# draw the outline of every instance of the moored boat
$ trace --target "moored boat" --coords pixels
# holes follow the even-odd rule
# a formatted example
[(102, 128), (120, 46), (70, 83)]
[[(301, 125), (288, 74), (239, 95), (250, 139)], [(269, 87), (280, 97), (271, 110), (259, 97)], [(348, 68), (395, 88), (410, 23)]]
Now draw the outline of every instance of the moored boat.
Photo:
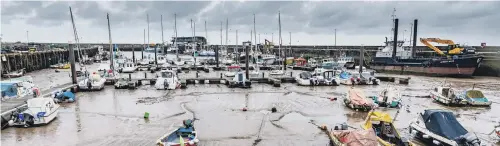
[(401, 95), (399, 91), (397, 89), (393, 88), (386, 88), (376, 96), (372, 96), (372, 100), (373, 99), (375, 104), (378, 104), (379, 108), (380, 107), (399, 108), (401, 105)]
[(15, 71), (4, 74), (2, 75), (6, 78), (16, 78), (24, 76), (25, 72), (26, 74), (25, 69), (21, 69), (16, 71)]
[(86, 78), (78, 82), (78, 89), (81, 90), (100, 90), (104, 89), (104, 84), (105, 86), (106, 79), (101, 77), (101, 75), (100, 75), (95, 72), (93, 72), (93, 74)]
[(135, 66), (135, 65), (132, 61), (129, 61), (125, 62), (124, 66), (121, 71), (123, 73), (132, 73), (136, 71), (137, 70), (137, 66)]
[(373, 130), (364, 130), (360, 129), (354, 130), (348, 130), (348, 126), (344, 124), (339, 127), (337, 126), (336, 125), (334, 130), (329, 132), (329, 136), (331, 139), (333, 145), (336, 146), (381, 146), (378, 142), (377, 137), (374, 132)]
[(386, 146), (413, 146), (414, 144), (400, 134), (397, 130), (393, 122), (393, 119), (389, 114), (381, 112), (375, 111), (370, 111), (366, 118), (364, 123), (361, 127), (366, 130), (373, 130), (375, 133), (380, 144)]
[(480, 90), (468, 89), (470, 90), (465, 90), (462, 94), (462, 96), (465, 96), (465, 98), (467, 101), (469, 105), (476, 106), (490, 106), (492, 103), (492, 101), (488, 100), (488, 98), (484, 96), (484, 95)]
[(241, 71), (241, 67), (236, 65), (234, 66), (228, 66), (227, 69), (228, 70), (225, 74), (224, 72), (224, 76), (229, 77), (235, 77), (236, 73)]
[(156, 142), (157, 146), (195, 146), (198, 144), (199, 140), (197, 136), (197, 133), (194, 127), (193, 122), (192, 120), (184, 120), (183, 123), (184, 127), (181, 127), (173, 131), (172, 131), (165, 135), (159, 138)]
[(20, 77), (22, 78), (17, 78), (6, 80), (0, 82), (1, 90), (1, 98), (4, 99), (17, 98), (26, 96), (30, 95), (34, 95), (34, 89), (38, 90), (38, 89), (33, 83), (32, 84), (33, 80), (31, 77)]
[(171, 70), (162, 70), (158, 73), (155, 85), (155, 88), (159, 90), (173, 90), (181, 87), (180, 81), (179, 80), (177, 76), (175, 71)]
[(482, 143), (477, 136), (473, 133), (466, 130), (456, 119), (454, 114), (450, 111), (438, 109), (428, 109), (422, 113), (418, 113), (417, 117), (411, 121), (409, 131), (410, 129), (410, 133), (415, 134), (416, 137), (432, 145), (465, 146), (478, 146)]
[(250, 88), (251, 86), (251, 84), (250, 80), (247, 79), (244, 72), (243, 71), (240, 71), (236, 72), (234, 77), (228, 82), (228, 86), (231, 88), (236, 88), (234, 87), (243, 88)]
[(344, 98), (344, 104), (349, 108), (353, 109), (357, 111), (359, 110), (364, 111), (369, 111), (376, 107), (375, 106), (371, 100), (370, 102), (366, 96), (365, 96), (364, 92), (356, 88), (352, 88), (348, 90), (347, 93)]
[(463, 106), (468, 104), (468, 102), (465, 98), (464, 96), (459, 96), (455, 89), (448, 87), (436, 87), (435, 89), (430, 92), (430, 95), (433, 100), (448, 106)]
[(29, 127), (37, 125), (44, 125), (49, 123), (54, 120), (57, 116), (60, 105), (54, 102), (55, 101), (51, 98), (33, 98), (27, 100), (27, 109), (23, 111), (13, 113), (12, 116), (11, 120), (9, 121), (9, 125), (12, 126), (18, 126)]

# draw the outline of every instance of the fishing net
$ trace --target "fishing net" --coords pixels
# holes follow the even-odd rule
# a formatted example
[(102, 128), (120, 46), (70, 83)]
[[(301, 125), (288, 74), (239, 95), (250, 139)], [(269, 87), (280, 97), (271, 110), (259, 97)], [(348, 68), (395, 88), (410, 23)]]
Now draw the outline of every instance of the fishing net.
[(470, 90), (466, 92), (467, 97), (472, 98), (483, 98), (484, 96), (482, 92), (478, 90)]

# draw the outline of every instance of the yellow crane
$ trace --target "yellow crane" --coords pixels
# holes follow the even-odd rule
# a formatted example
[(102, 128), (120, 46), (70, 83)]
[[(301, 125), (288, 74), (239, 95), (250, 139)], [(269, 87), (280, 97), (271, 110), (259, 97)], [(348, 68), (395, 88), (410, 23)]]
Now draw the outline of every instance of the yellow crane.
[[(420, 42), (424, 44), (435, 51), (436, 52), (441, 55), (450, 55), (469, 54), (473, 54), (475, 53), (475, 49), (471, 48), (472, 47), (466, 48), (465, 48), (458, 44), (456, 44), (451, 40), (442, 39), (436, 38), (420, 38)], [(446, 53), (442, 51), (436, 47), (429, 43), (432, 42), (433, 42), (441, 44), (447, 44), (448, 46), (447, 52)]]

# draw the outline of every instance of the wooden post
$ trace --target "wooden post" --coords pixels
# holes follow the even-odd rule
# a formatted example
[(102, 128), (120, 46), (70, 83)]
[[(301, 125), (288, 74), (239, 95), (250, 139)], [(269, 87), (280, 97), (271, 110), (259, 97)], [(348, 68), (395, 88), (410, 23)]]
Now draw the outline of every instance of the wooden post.
[(77, 84), (76, 68), (75, 65), (75, 56), (73, 48), (73, 44), (69, 44), (69, 59), (71, 67), (71, 74), (72, 82), (73, 84)]

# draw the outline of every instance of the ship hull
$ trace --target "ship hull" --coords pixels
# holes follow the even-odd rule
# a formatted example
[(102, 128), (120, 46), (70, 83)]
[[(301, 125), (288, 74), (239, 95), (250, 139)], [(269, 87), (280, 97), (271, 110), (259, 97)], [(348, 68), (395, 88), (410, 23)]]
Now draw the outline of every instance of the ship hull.
[(432, 76), (438, 76), (461, 77), (472, 77), (475, 71), (480, 65), (482, 61), (483, 57), (477, 56), (469, 56), (467, 57), (463, 57), (451, 59), (452, 58), (444, 58), (422, 59), (409, 59), (396, 61), (392, 59), (388, 58), (376, 58), (376, 61), (372, 62), (370, 67), (378, 72), (383, 72), (403, 74), (412, 74)]

